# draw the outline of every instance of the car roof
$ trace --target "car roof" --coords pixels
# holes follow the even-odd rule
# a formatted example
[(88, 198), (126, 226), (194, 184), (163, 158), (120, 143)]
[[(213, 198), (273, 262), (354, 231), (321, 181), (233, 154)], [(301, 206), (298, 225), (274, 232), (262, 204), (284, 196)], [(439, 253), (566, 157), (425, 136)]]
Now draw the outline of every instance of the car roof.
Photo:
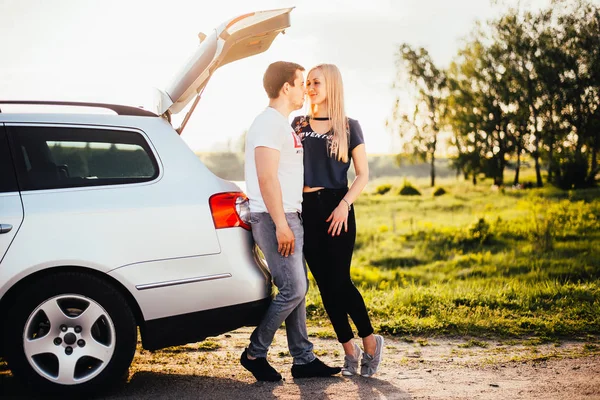
[(19, 125), (24, 125), (33, 124), (63, 126), (66, 125), (88, 127), (95, 127), (136, 129), (140, 129), (144, 131), (157, 129), (161, 131), (168, 127), (170, 132), (174, 132), (170, 123), (165, 119), (158, 116), (119, 115), (110, 112), (104, 113), (49, 112), (48, 113), (38, 112), (0, 113), (0, 130), (3, 124), (9, 126), (14, 124)]
[(140, 116), (150, 116), (155, 117), (158, 115), (154, 113), (139, 107), (135, 107), (127, 105), (102, 103), (65, 101), (54, 101), (32, 100), (0, 100), (0, 114), (3, 110), (3, 105), (34, 106), (47, 106), (51, 107), (55, 106), (62, 107), (71, 107), (92, 108), (110, 110), (119, 115)]

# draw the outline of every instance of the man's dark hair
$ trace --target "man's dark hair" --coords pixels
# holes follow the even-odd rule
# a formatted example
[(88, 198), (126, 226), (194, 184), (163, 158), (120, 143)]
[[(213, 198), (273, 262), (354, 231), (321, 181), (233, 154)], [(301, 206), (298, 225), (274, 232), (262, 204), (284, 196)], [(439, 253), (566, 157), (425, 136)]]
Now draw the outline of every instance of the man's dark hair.
[(305, 69), (300, 65), (295, 63), (282, 61), (278, 61), (269, 65), (263, 77), (263, 85), (270, 99), (275, 99), (279, 97), (280, 90), (286, 82), (293, 86), (297, 70), (304, 71)]

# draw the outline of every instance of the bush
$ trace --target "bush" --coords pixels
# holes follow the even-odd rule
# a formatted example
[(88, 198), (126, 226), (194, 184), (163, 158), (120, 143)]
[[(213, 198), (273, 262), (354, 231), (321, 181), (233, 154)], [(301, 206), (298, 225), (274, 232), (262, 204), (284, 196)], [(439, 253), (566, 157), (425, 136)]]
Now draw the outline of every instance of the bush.
[(441, 196), (447, 193), (445, 189), (441, 187), (438, 187), (433, 193), (433, 195), (434, 197)]
[(484, 218), (480, 218), (477, 222), (470, 226), (468, 230), (469, 234), (469, 239), (480, 243), (481, 244), (488, 244), (491, 238), (490, 226)]
[(409, 196), (420, 196), (421, 194), (419, 191), (408, 182), (405, 181), (403, 187), (399, 190), (398, 194), (400, 195)]
[(377, 186), (374, 193), (382, 195), (390, 191), (391, 189), (391, 185), (389, 184), (384, 184)]
[(554, 250), (554, 242), (555, 240), (553, 219), (550, 219), (534, 217), (533, 229), (531, 233), (531, 239), (534, 250), (540, 253), (543, 253)]
[(522, 188), (525, 189), (533, 189), (535, 186), (534, 182), (528, 181), (522, 183)]
[(447, 260), (451, 259), (455, 256), (473, 252), (481, 252), (487, 247), (497, 244), (494, 240), (494, 235), (492, 227), (484, 218), (480, 218), (471, 225), (458, 228), (441, 228), (425, 231), (420, 231), (414, 234), (406, 235), (407, 240), (417, 242), (416, 253), (423, 254), (435, 260)]
[(554, 177), (554, 184), (564, 190), (583, 188), (586, 187), (586, 179), (588, 167), (586, 158), (582, 156), (572, 156), (563, 161), (559, 166), (558, 172)]
[(582, 201), (576, 201), (562, 200), (558, 202), (551, 202), (543, 200), (537, 200), (531, 208), (532, 214), (530, 233), (530, 238), (534, 249), (540, 252), (545, 252), (553, 250), (555, 241), (563, 241), (571, 237), (579, 237), (598, 230), (598, 222), (600, 219), (600, 210), (595, 204)]

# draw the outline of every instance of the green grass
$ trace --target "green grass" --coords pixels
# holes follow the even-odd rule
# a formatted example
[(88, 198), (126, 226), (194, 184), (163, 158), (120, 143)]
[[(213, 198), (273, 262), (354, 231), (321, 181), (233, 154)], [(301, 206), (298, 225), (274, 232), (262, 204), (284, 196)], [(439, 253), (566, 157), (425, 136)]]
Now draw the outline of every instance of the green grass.
[(221, 348), (221, 344), (213, 340), (208, 339), (208, 340), (203, 341), (198, 344), (198, 350), (203, 351), (213, 351), (218, 349)]
[(463, 344), (458, 345), (459, 348), (468, 348), (477, 347), (486, 348), (490, 345), (486, 342), (485, 342), (473, 339), (470, 339), (470, 340)]
[[(422, 196), (398, 196), (395, 189), (404, 185), (403, 179), (373, 181), (356, 203), (358, 233), (352, 268), (352, 278), (364, 297), (377, 331), (400, 336), (415, 335), (466, 335), (484, 337), (582, 337), (600, 334), (600, 189), (564, 192), (549, 186), (541, 189), (518, 190), (493, 188), (490, 181), (483, 181), (478, 186), (449, 179), (438, 182), (447, 192), (444, 196), (434, 197), (426, 179), (409, 182), (421, 192)], [(316, 287), (312, 281), (306, 303), (310, 324), (323, 324), (328, 322)], [(393, 188), (384, 194), (376, 194), (376, 188), (387, 183)]]

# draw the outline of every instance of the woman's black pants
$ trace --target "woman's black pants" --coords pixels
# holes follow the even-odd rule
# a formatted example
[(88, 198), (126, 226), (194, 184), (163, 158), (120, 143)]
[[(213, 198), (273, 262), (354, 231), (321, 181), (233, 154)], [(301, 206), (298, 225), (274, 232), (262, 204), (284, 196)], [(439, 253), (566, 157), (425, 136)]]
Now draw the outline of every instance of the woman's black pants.
[(356, 234), (354, 207), (350, 211), (348, 218), (348, 233), (343, 228), (339, 236), (331, 236), (327, 231), (331, 222), (325, 221), (338, 205), (349, 189), (324, 189), (303, 194), (303, 210), (302, 214), (304, 230), (304, 254), (308, 265), (320, 291), (323, 303), (340, 343), (348, 342), (354, 336), (348, 319), (349, 315), (358, 330), (358, 335), (363, 338), (372, 334), (373, 330), (364, 301), (360, 293), (351, 280), (350, 269)]

